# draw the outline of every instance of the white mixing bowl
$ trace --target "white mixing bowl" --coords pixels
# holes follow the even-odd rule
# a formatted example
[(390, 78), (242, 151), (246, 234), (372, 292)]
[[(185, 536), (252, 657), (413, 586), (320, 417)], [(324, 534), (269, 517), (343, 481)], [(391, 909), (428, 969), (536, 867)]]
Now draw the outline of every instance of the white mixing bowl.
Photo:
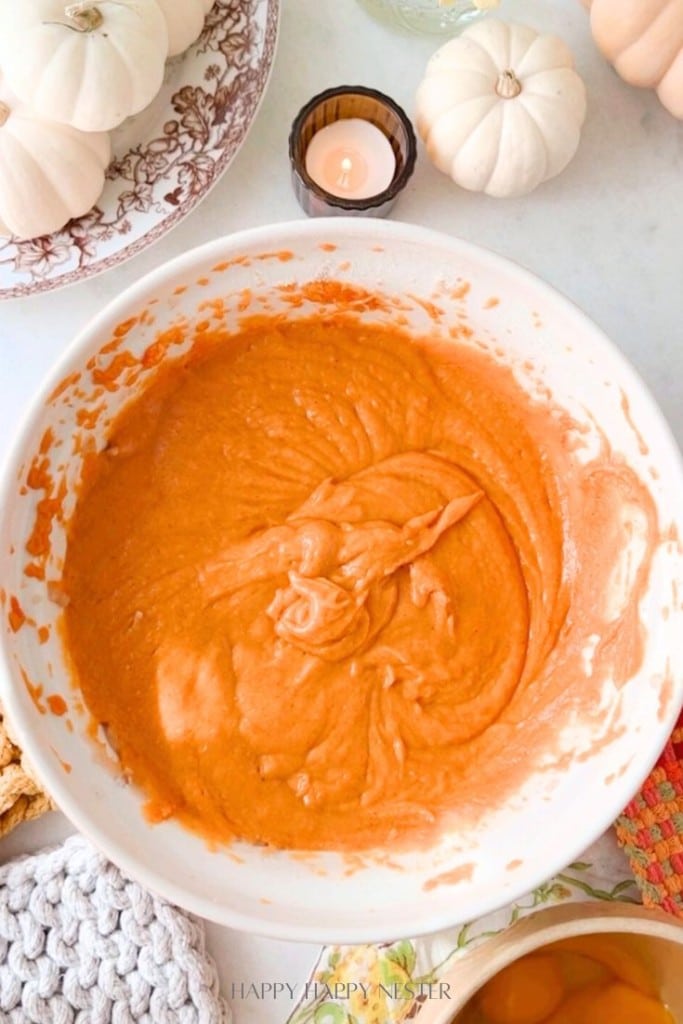
[[(529, 890), (569, 862), (606, 829), (642, 782), (671, 731), (683, 699), (683, 605), (671, 595), (683, 594), (683, 558), (675, 535), (683, 536), (683, 478), (678, 452), (661, 415), (631, 367), (585, 316), (537, 278), (490, 253), (415, 226), (374, 220), (334, 219), (275, 225), (223, 238), (170, 262), (129, 289), (85, 327), (36, 397), (3, 475), (0, 490), (0, 577), (5, 593), (0, 694), (15, 733), (42, 782), (73, 823), (133, 877), (183, 907), (230, 926), (285, 939), (359, 942), (427, 932), (479, 916)], [(55, 481), (65, 480), (64, 510), (67, 521), (81, 469), (84, 435), (103, 445), (108, 422), (145, 377), (126, 387), (127, 368), (121, 367), (118, 390), (101, 389), (106, 412), (92, 429), (77, 423), (77, 388), (91, 389), (93, 376), (117, 355), (101, 351), (121, 323), (135, 317), (121, 345), (139, 357), (161, 330), (183, 318), (211, 317), (211, 300), (224, 298), (228, 323), (237, 323), (241, 296), (267, 296), (273, 309), (284, 304), (277, 285), (336, 278), (403, 298), (409, 324), (416, 332), (446, 332), (448, 325), (466, 318), (478, 337), (496, 344), (523, 384), (530, 366), (568, 410), (580, 419), (588, 409), (610, 441), (650, 486), (663, 527), (672, 526), (671, 542), (660, 545), (640, 612), (648, 627), (642, 670), (618, 694), (624, 731), (605, 737), (595, 733), (590, 756), (530, 778), (511, 803), (471, 829), (467, 824), (429, 850), (382, 859), (366, 858), (349, 873), (347, 860), (334, 853), (303, 856), (236, 843), (227, 851), (216, 851), (172, 821), (152, 827), (141, 814), (141, 794), (120, 781), (86, 735), (87, 717), (76, 701), (56, 629), (40, 644), (36, 629), (9, 614), (11, 596), (37, 625), (55, 625), (62, 609), (49, 598), (46, 582), (25, 575), (27, 543), (43, 491), (21, 486), (48, 427), (55, 437), (46, 456)], [(53, 519), (47, 575), (58, 579), (65, 546), (64, 523)], [(446, 317), (435, 324), (424, 302), (436, 292)], [(57, 694), (68, 700), (69, 714), (51, 714), (46, 701)], [(429, 879), (451, 873), (452, 884), (424, 888)], [(316, 305), (305, 303), (289, 315), (309, 314)], [(173, 358), (182, 348), (171, 344), (165, 358)], [(29, 692), (26, 679), (43, 690)], [(384, 312), (365, 314), (382, 320)]]

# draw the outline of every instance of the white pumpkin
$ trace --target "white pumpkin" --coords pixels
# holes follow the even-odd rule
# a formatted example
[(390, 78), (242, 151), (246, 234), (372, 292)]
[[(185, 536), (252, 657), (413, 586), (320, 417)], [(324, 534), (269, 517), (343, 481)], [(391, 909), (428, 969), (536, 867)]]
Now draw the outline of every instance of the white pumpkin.
[(166, 20), (168, 35), (168, 56), (174, 56), (186, 50), (198, 37), (203, 29), (207, 8), (207, 0), (156, 0)]
[(9, 85), (17, 96), (47, 118), (69, 124), (84, 131), (104, 131), (112, 128), (150, 103), (161, 87), (168, 50), (168, 32), (165, 20), (156, 0), (20, 0), (0, 0), (0, 62)]
[(14, 235), (18, 239), (33, 238), (59, 230), (72, 218), (85, 214), (97, 201), (103, 189), (106, 169), (110, 158), (109, 136), (104, 133), (83, 133), (70, 126), (47, 121), (18, 100), (0, 81), (0, 234)]
[(559, 38), (540, 34), (530, 28), (489, 18), (476, 23), (440, 48), (430, 60), (416, 97), (416, 126), (434, 164), (463, 188), (499, 197), (524, 195), (562, 171), (576, 153), (586, 112), (586, 95), (583, 82), (574, 69), (573, 55)]

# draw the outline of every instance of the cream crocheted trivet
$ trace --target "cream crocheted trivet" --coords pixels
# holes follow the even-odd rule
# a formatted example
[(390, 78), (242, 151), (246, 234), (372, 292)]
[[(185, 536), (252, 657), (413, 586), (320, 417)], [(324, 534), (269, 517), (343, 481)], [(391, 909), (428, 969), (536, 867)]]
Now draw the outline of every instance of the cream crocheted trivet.
[(231, 1013), (219, 993), (216, 966), (206, 952), (202, 923), (158, 898), (125, 877), (83, 838), (75, 835), (59, 847), (9, 863), (0, 869), (0, 1024), (184, 1024), (229, 1024)]
[(9, 735), (0, 708), (0, 837), (25, 821), (38, 816), (51, 808), (51, 802), (32, 777), (21, 751), (12, 741)]

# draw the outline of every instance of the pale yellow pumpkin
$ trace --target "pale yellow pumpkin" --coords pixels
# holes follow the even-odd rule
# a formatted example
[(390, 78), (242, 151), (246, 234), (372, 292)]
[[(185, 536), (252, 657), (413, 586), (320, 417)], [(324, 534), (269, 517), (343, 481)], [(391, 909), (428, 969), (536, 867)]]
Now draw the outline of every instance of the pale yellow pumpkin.
[(149, 104), (161, 89), (168, 50), (168, 28), (157, 0), (0, 0), (0, 65), (8, 85), (19, 98), (46, 119), (69, 124), (82, 131), (108, 131)]
[(174, 56), (185, 51), (198, 37), (202, 30), (206, 15), (206, 0), (156, 0), (165, 18), (168, 31), (168, 56)]
[(563, 171), (577, 151), (586, 110), (586, 90), (575, 68), (572, 54), (561, 39), (524, 26), (489, 17), (474, 24), (440, 48), (429, 61), (415, 98), (415, 125), (436, 168), (449, 175), (460, 187), (498, 197), (522, 196)]
[(586, 6), (590, 6), (591, 30), (597, 46), (623, 79), (634, 86), (655, 89), (663, 106), (677, 118), (683, 119), (683, 0), (591, 0), (584, 0)]
[(107, 133), (82, 132), (70, 126), (49, 121), (15, 97), (7, 87), (0, 74), (0, 236), (12, 235), (17, 239), (33, 238), (59, 230), (71, 219), (85, 214), (97, 201), (105, 184), (105, 172), (110, 156), (110, 142)]

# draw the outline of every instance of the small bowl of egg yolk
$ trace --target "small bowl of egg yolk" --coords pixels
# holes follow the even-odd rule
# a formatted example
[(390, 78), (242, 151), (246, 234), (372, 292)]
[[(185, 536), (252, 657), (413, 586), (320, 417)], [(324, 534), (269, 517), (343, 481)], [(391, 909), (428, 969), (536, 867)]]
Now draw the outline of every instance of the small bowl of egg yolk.
[(487, 941), (457, 961), (441, 981), (438, 998), (427, 1000), (420, 1013), (420, 1024), (683, 1024), (683, 925), (658, 911), (625, 904), (586, 903), (550, 908), (534, 914)]

